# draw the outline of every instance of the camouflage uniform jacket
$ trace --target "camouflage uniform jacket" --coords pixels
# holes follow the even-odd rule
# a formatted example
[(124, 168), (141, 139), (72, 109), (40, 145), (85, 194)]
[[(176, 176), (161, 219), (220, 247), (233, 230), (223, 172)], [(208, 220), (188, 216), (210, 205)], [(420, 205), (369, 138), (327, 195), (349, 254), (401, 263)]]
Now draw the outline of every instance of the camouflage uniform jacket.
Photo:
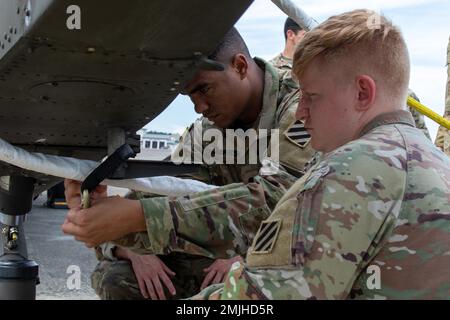
[(268, 62), (273, 66), (278, 69), (284, 82), (289, 83), (292, 85), (294, 85), (298, 86), (298, 81), (297, 81), (295, 76), (293, 76), (292, 69), (293, 60), (284, 56), (281, 52), (280, 54), (275, 57)]
[[(258, 175), (261, 164), (252, 165), (247, 168), (217, 165), (227, 177), (226, 170), (233, 173), (226, 182), (238, 182), (212, 190), (176, 198), (165, 197), (141, 200), (147, 225), (147, 231), (150, 242), (146, 244), (155, 254), (167, 254), (172, 251), (182, 251), (188, 253), (202, 255), (213, 258), (227, 258), (240, 254), (245, 254), (253, 238), (261, 220), (267, 218), (273, 208), (297, 178), (281, 168), (277, 174)], [(298, 141), (297, 132), (307, 133), (294, 117), (298, 102), (298, 90), (290, 91), (280, 79), (275, 68), (256, 58), (257, 63), (265, 68), (265, 80), (263, 106), (255, 128), (279, 128), (279, 145), (280, 163), (285, 167), (300, 172), (305, 164), (312, 156), (314, 152), (307, 141)], [(140, 245), (124, 241), (115, 242), (136, 250)], [(200, 239), (192, 243), (191, 239), (200, 235)], [(215, 243), (214, 248), (209, 245)], [(208, 247), (207, 251), (202, 244)]]
[(203, 290), (197, 298), (252, 299), (450, 299), (450, 160), (415, 128), (411, 116), (405, 111), (397, 111), (379, 116), (366, 126), (359, 139), (350, 142), (325, 155), (319, 163), (314, 166), (287, 192), (270, 217), (262, 223), (247, 256), (245, 268), (238, 263), (234, 264), (223, 287), (217, 286)]
[(292, 68), (292, 66), (293, 60), (286, 57), (281, 53), (272, 59), (268, 62), (273, 65), (276, 68), (284, 70), (289, 70), (289, 72)]

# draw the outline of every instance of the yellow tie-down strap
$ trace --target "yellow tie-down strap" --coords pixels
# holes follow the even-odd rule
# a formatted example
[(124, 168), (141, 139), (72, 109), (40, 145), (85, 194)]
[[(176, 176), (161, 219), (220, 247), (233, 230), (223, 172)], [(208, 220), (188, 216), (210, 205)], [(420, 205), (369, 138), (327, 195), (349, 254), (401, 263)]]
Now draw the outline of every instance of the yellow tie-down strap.
[(408, 106), (409, 106), (413, 108), (422, 114), (428, 117), (447, 129), (448, 130), (450, 130), (450, 121), (438, 114), (410, 96), (408, 96), (407, 101)]

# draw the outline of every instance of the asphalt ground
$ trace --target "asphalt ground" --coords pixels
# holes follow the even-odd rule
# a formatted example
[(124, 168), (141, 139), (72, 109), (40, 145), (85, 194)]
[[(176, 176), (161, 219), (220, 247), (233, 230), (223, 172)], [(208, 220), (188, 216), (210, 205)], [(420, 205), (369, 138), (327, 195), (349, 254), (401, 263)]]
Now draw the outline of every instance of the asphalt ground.
[(37, 287), (36, 292), (36, 300), (91, 300), (98, 299), (90, 284), (90, 275), (95, 267), (97, 260), (92, 249), (89, 249), (72, 237), (62, 233), (61, 226), (67, 213), (67, 209), (52, 209), (45, 206), (46, 197), (45, 192), (33, 202), (33, 207), (31, 213), (27, 215), (27, 219), (24, 225), (27, 243), (29, 259), (35, 260), (39, 266), (39, 273), (40, 283)]

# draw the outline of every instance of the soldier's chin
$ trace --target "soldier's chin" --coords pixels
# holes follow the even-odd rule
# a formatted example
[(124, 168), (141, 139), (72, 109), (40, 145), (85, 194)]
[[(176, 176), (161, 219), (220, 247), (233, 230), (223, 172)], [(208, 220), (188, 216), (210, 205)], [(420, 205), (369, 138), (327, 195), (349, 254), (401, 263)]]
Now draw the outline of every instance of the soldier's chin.
[(318, 152), (327, 153), (335, 149), (336, 148), (331, 148), (329, 144), (328, 146), (326, 143), (318, 143), (317, 141), (313, 142), (314, 141), (311, 137), (310, 144), (312, 148), (313, 149)]
[(224, 129), (229, 127), (229, 124), (225, 121), (221, 119), (218, 117), (217, 117), (212, 120), (210, 120), (214, 125), (220, 128)]

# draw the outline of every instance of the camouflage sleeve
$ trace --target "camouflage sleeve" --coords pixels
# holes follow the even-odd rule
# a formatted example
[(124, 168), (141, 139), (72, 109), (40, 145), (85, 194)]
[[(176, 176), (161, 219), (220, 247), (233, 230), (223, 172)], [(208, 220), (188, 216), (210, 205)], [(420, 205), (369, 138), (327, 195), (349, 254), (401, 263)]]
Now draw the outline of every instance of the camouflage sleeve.
[[(135, 233), (129, 234), (121, 238), (111, 242), (101, 244), (95, 248), (96, 254), (98, 260), (104, 260), (104, 259), (113, 261), (118, 259), (114, 255), (114, 251), (118, 245), (119, 246), (125, 247), (136, 253), (144, 255), (153, 254), (150, 244), (148, 242), (148, 238), (145, 233)], [(138, 191), (130, 190), (125, 196), (125, 198), (135, 200), (143, 199), (148, 198), (160, 197), (160, 195)]]
[[(205, 129), (204, 118), (199, 118), (186, 129), (180, 138), (178, 144), (170, 156), (170, 160), (175, 163), (195, 163), (194, 154), (194, 150), (202, 147), (198, 143), (194, 138), (196, 131)], [(203, 182), (209, 184), (214, 184), (209, 171), (208, 167), (205, 166), (204, 165), (200, 171), (192, 174), (186, 174), (176, 176), (182, 178), (195, 180)], [(202, 134), (197, 132), (200, 137)]]
[(95, 250), (96, 256), (99, 261), (104, 260), (108, 260), (112, 261), (117, 260), (114, 254), (114, 251), (116, 247), (117, 246), (111, 243), (112, 242), (108, 242), (106, 243), (100, 244), (99, 246), (95, 247)]
[(138, 254), (145, 255), (154, 254), (153, 250), (146, 232), (141, 232), (137, 233), (132, 233), (125, 236), (119, 239), (110, 242), (115, 246), (120, 246), (129, 249), (134, 252)]
[[(351, 152), (340, 159), (334, 159), (333, 165), (317, 166), (309, 178), (298, 189), (297, 195), (278, 206), (269, 219), (263, 222), (247, 256), (246, 265), (233, 265), (222, 292), (222, 299), (344, 299), (348, 297), (355, 281), (364, 277), (362, 273), (386, 241), (392, 232), (402, 204), (405, 176), (403, 169), (393, 166), (390, 158), (385, 161), (376, 161), (370, 158), (371, 150), (358, 162), (351, 161)], [(272, 233), (268, 230), (280, 223), (279, 231)], [(374, 169), (368, 175), (367, 168)], [(265, 249), (265, 245), (272, 249)]]
[(238, 254), (244, 255), (256, 232), (261, 221), (267, 218), (271, 212), (269, 206), (274, 206), (296, 179), (281, 169), (278, 174), (267, 176), (258, 176), (249, 184), (238, 183), (229, 185), (212, 190), (176, 198), (158, 198), (141, 200), (146, 221), (149, 243), (155, 254), (167, 254), (173, 251), (178, 251), (215, 258), (229, 258)]

